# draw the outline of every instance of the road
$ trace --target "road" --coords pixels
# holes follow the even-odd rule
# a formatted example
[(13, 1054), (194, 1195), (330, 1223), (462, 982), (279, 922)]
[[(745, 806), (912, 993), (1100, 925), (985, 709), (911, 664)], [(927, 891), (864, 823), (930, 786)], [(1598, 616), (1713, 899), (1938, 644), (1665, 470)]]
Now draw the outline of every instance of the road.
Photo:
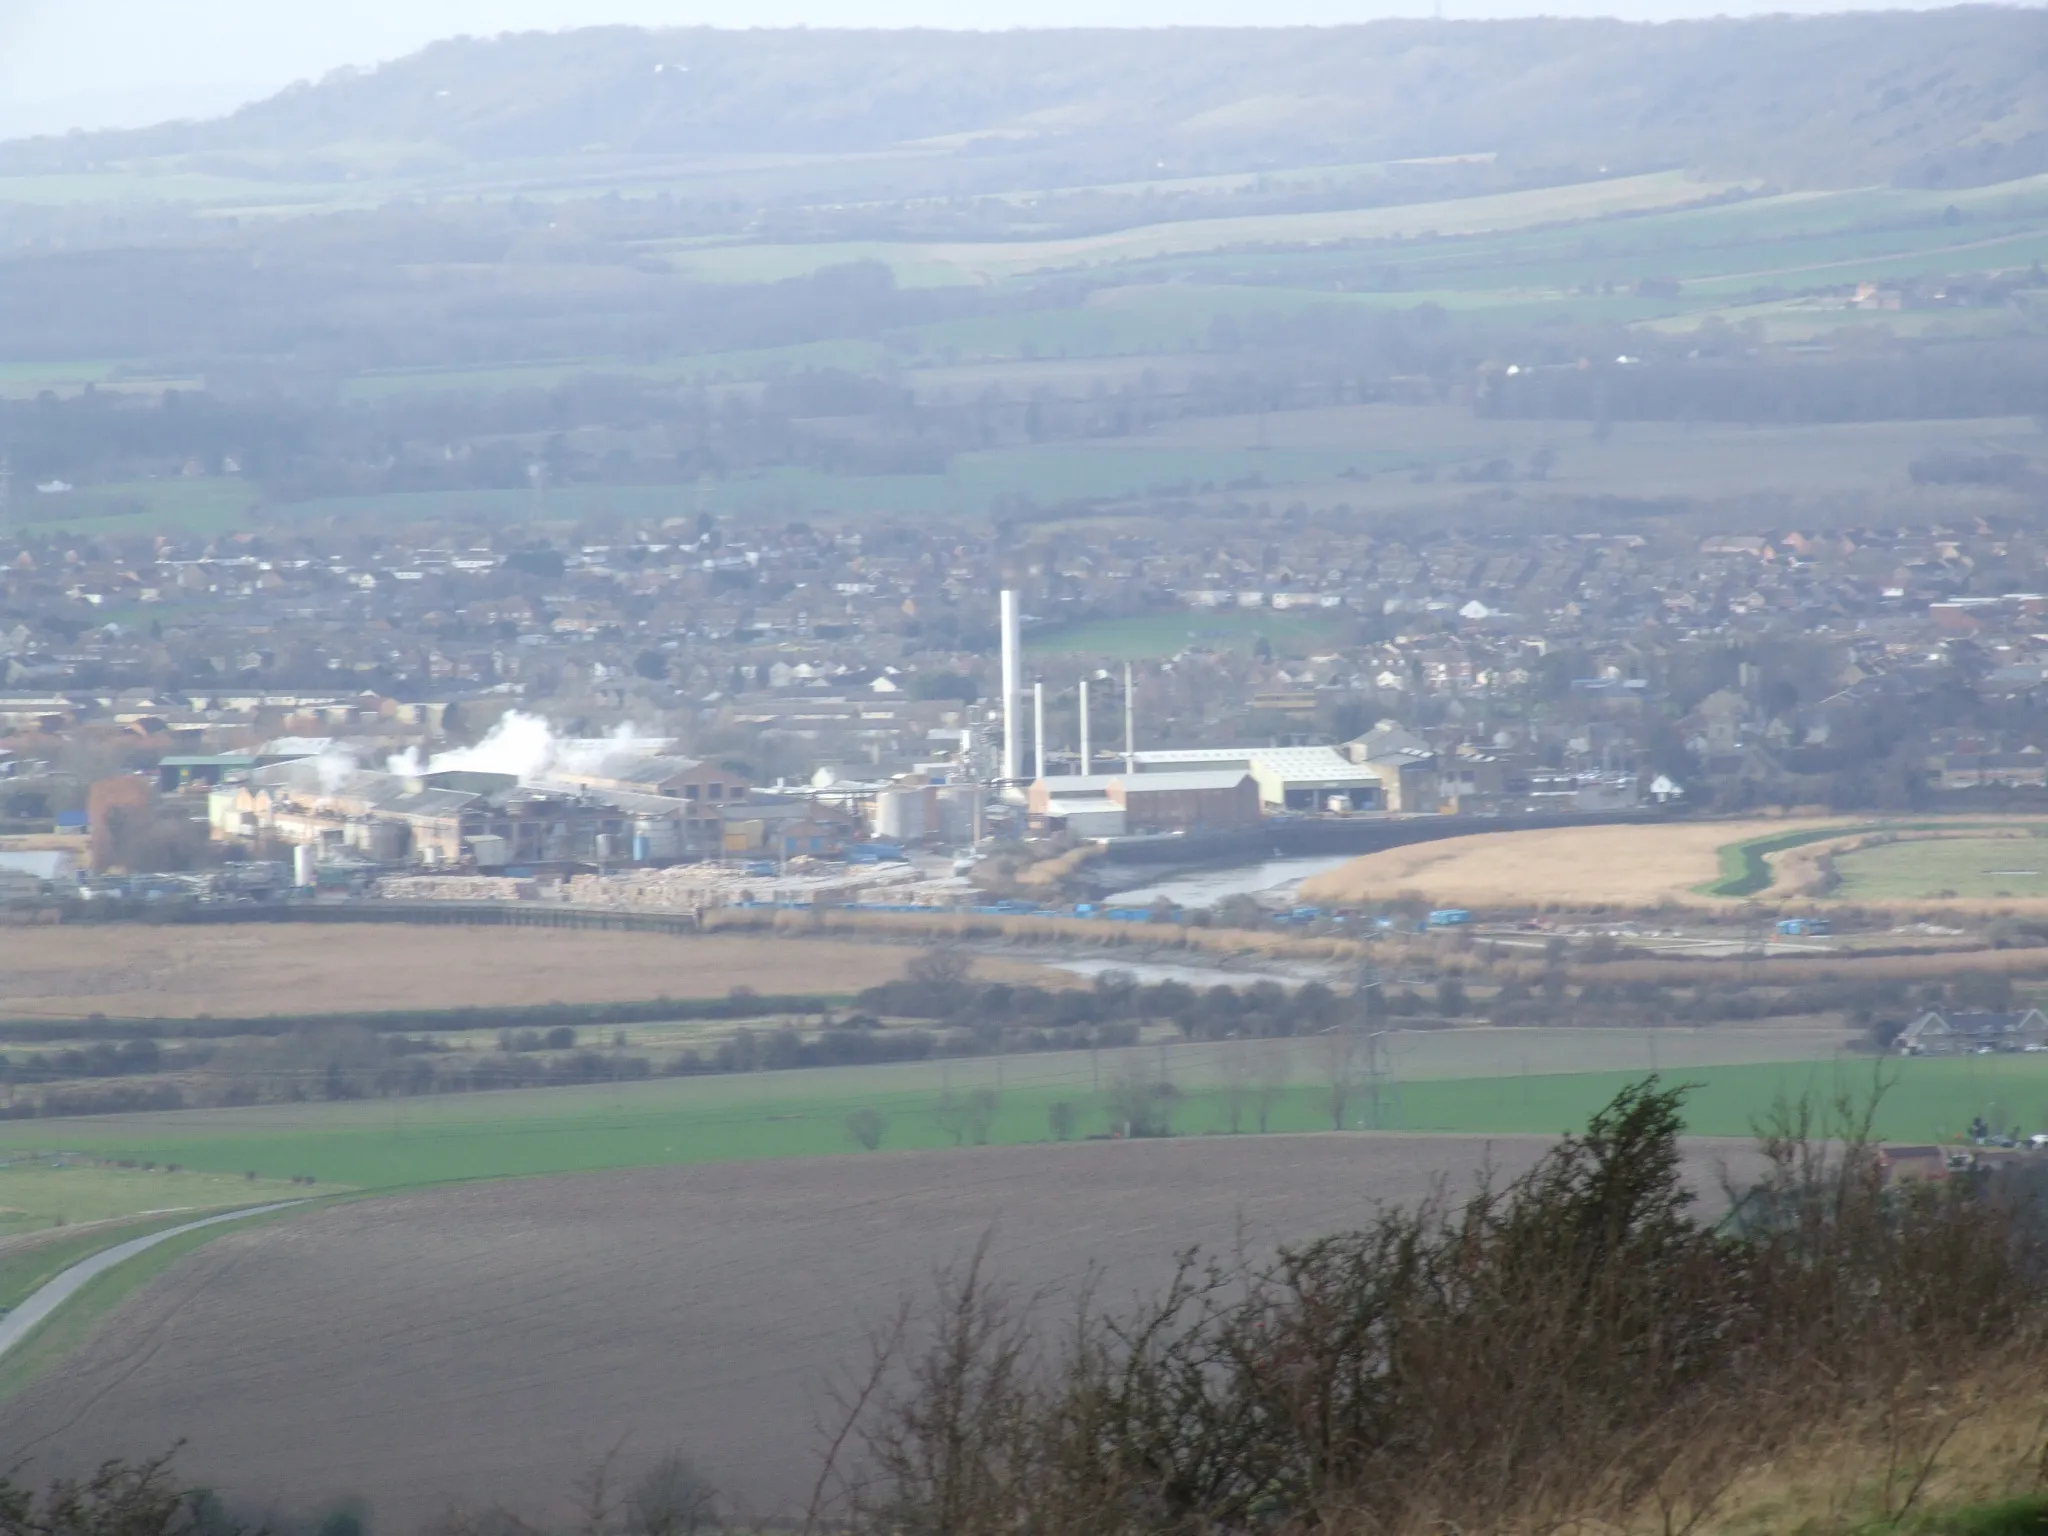
[(0, 1318), (0, 1357), (4, 1357), (88, 1283), (133, 1257), (169, 1239), (195, 1230), (292, 1207), (304, 1201), (285, 1201), (222, 1213), (118, 1243), (69, 1267), (33, 1292), (24, 1302)]

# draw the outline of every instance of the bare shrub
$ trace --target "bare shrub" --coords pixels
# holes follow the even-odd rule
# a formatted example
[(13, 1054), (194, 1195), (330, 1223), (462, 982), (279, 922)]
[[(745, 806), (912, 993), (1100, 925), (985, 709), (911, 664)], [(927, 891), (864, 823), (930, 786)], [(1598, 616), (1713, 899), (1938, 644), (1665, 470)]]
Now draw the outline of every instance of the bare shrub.
[(1225, 1046), (1218, 1066), (1223, 1086), (1223, 1101), (1228, 1130), (1233, 1134), (1240, 1132), (1258, 1070), (1250, 1045), (1243, 1041), (1230, 1041)]
[(934, 1110), (934, 1118), (942, 1132), (948, 1135), (956, 1145), (984, 1145), (988, 1143), (999, 1104), (999, 1096), (993, 1088), (979, 1087), (963, 1095), (946, 1090)]
[(879, 1148), (886, 1133), (888, 1122), (887, 1117), (873, 1108), (863, 1107), (852, 1112), (847, 1116), (846, 1127), (849, 1137), (864, 1150), (873, 1151)]
[(1107, 1089), (1111, 1121), (1129, 1138), (1165, 1137), (1171, 1134), (1171, 1114), (1179, 1093), (1171, 1083), (1149, 1071), (1136, 1059), (1126, 1059)]
[(1679, 1172), (1680, 1092), (1650, 1080), (1631, 1088), (1519, 1180), (1377, 1216), (1366, 1227), (1258, 1261), (1207, 1263), (1190, 1254), (1162, 1294), (1115, 1312), (1084, 1299), (1067, 1325), (1051, 1329), (975, 1264), (946, 1283), (928, 1327), (897, 1332), (838, 1444), (870, 1474), (846, 1480), (840, 1518), (850, 1531), (956, 1536), (1035, 1530), (1108, 1536), (1255, 1530), (1359, 1533), (1697, 1527), (1742, 1480), (1826, 1427), (1871, 1448), (1886, 1472), (1864, 1491), (1891, 1521), (1924, 1509), (1931, 1475), (1956, 1421), (1940, 1385), (2042, 1358), (2048, 1292), (2037, 1190), (1968, 1180), (1886, 1190), (1864, 1116), (1782, 1105), (1762, 1137), (1769, 1171), (1720, 1224), (1698, 1220)]
[(693, 1536), (720, 1527), (716, 1489), (693, 1462), (674, 1452), (651, 1466), (636, 1482), (625, 1500), (625, 1536)]
[(242, 1536), (245, 1526), (227, 1516), (207, 1494), (184, 1484), (171, 1473), (171, 1455), (137, 1463), (108, 1462), (87, 1478), (55, 1480), (39, 1495), (0, 1480), (0, 1531), (9, 1536), (199, 1536)]
[(1291, 1047), (1283, 1042), (1269, 1042), (1262, 1047), (1253, 1101), (1257, 1130), (1263, 1134), (1269, 1130), (1272, 1112), (1284, 1094), (1292, 1076), (1293, 1058)]
[(916, 954), (906, 963), (903, 981), (921, 997), (933, 1016), (944, 1016), (965, 1001), (971, 992), (975, 957), (956, 945), (942, 944)]

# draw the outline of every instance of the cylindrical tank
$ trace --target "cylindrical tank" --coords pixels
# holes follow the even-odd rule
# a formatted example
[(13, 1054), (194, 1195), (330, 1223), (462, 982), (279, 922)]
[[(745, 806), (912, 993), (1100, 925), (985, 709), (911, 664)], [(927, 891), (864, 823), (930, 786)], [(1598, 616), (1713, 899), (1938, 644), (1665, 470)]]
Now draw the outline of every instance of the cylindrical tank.
[(315, 848), (310, 844), (298, 844), (293, 851), (293, 883), (300, 888), (313, 888), (317, 883)]
[(680, 856), (682, 845), (681, 835), (677, 819), (670, 817), (649, 816), (636, 819), (634, 830), (634, 858), (637, 863), (652, 860), (671, 860)]
[(922, 837), (924, 830), (924, 792), (922, 788), (882, 790), (876, 797), (875, 822), (875, 835), (878, 839), (901, 842)]
[(980, 785), (971, 783), (945, 785), (936, 790), (938, 831), (945, 840), (956, 845), (971, 841), (973, 834), (974, 806), (981, 793)]
[(600, 860), (611, 860), (619, 857), (618, 846), (620, 840), (617, 834), (609, 833), (598, 833), (595, 839), (595, 856)]

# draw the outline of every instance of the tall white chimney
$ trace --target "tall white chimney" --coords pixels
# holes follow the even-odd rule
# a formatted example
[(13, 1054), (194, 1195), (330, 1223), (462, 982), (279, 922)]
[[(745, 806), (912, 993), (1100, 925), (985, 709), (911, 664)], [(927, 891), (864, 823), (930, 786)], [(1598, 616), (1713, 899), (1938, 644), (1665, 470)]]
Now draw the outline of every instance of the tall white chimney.
[(1084, 776), (1092, 773), (1092, 758), (1090, 739), (1089, 680), (1084, 676), (1079, 683), (1079, 772)]
[(1017, 716), (1017, 704), (1021, 686), (1021, 663), (1016, 592), (1006, 589), (1000, 593), (1001, 672), (1003, 737), (1002, 778), (1006, 781), (1015, 781), (1022, 777), (1022, 743)]
[(1125, 743), (1125, 773), (1135, 774), (1135, 720), (1133, 671), (1132, 664), (1127, 662), (1125, 668), (1124, 689)]
[(1034, 762), (1035, 778), (1042, 781), (1045, 777), (1044, 686), (1042, 680), (1033, 683), (1034, 743)]

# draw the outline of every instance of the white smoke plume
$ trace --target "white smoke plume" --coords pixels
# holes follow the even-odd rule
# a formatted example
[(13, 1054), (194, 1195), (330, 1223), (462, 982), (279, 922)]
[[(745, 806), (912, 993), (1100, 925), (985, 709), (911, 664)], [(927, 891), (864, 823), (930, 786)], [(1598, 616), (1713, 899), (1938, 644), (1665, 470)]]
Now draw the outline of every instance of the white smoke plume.
[(544, 717), (515, 710), (504, 715), (478, 743), (437, 753), (425, 761), (416, 747), (391, 757), (386, 765), (390, 772), (408, 776), (449, 771), (469, 771), (516, 775), (523, 783), (543, 779), (552, 774), (590, 769), (615, 752), (636, 749), (650, 754), (664, 750), (672, 744), (669, 738), (643, 735), (634, 725), (621, 725), (604, 738), (561, 737)]
[(317, 756), (316, 768), (322, 793), (332, 794), (338, 792), (359, 766), (353, 754), (343, 748), (331, 747)]

